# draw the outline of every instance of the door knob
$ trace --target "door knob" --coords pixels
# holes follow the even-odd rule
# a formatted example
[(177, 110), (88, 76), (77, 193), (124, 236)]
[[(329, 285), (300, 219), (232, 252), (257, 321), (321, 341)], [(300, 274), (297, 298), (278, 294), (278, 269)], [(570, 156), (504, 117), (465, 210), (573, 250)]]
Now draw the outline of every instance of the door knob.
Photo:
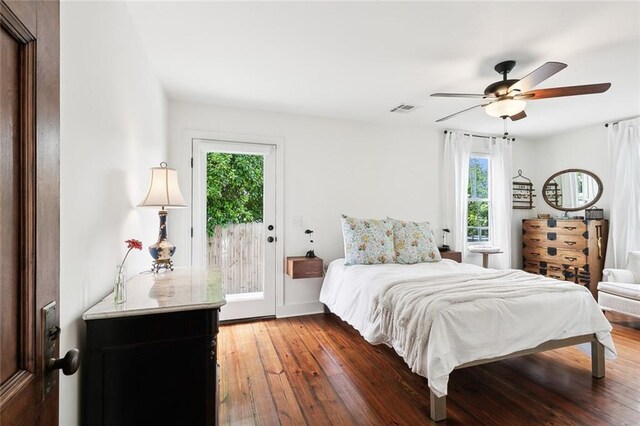
[(272, 225), (268, 225), (267, 229), (270, 231), (273, 231), (274, 230), (274, 226)]
[(80, 364), (79, 349), (72, 349), (67, 352), (63, 358), (56, 359), (51, 357), (47, 364), (47, 368), (50, 372), (56, 369), (62, 369), (63, 374), (68, 375), (73, 375), (78, 369)]
[(275, 237), (269, 236), (267, 239), (267, 240), (269, 243), (273, 243), (276, 240)]

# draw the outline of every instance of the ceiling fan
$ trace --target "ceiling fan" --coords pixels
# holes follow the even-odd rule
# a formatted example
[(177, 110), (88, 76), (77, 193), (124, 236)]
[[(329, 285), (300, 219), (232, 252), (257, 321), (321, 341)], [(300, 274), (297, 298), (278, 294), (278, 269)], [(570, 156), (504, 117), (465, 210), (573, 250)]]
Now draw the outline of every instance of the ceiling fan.
[(439, 119), (435, 122), (444, 121), (461, 114), (479, 107), (483, 107), (488, 115), (505, 119), (510, 118), (513, 122), (527, 117), (525, 111), (526, 101), (559, 97), (602, 93), (610, 89), (611, 83), (605, 83), (531, 90), (537, 85), (567, 67), (567, 64), (556, 62), (547, 62), (523, 78), (519, 79), (507, 79), (507, 74), (517, 65), (514, 60), (499, 62), (494, 68), (497, 73), (502, 74), (503, 79), (491, 84), (484, 90), (484, 94), (446, 93), (433, 93), (431, 97), (446, 97), (479, 98), (490, 100), (488, 102), (471, 107)]

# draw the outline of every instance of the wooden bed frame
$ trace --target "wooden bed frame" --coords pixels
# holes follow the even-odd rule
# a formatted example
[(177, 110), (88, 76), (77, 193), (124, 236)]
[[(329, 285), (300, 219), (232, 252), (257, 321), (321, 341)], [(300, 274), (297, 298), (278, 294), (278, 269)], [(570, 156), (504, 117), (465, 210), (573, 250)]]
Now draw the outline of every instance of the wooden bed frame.
[[(590, 334), (563, 339), (547, 341), (534, 348), (515, 352), (507, 355), (489, 359), (474, 361), (456, 367), (456, 369), (464, 368), (531, 354), (584, 343), (591, 343), (592, 367), (592, 376), (598, 378), (603, 378), (605, 375), (605, 365), (604, 346), (596, 339), (595, 334)], [(438, 397), (430, 389), (430, 416), (433, 421), (438, 422), (446, 419), (446, 396)]]

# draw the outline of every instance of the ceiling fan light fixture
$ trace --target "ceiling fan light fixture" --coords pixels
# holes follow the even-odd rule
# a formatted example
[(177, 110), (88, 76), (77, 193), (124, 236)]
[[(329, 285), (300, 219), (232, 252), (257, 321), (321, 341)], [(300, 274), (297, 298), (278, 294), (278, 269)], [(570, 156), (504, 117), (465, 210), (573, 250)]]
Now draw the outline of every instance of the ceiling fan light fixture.
[(509, 117), (517, 114), (523, 111), (526, 106), (526, 102), (522, 100), (504, 99), (493, 102), (485, 107), (485, 110), (488, 115), (495, 117)]

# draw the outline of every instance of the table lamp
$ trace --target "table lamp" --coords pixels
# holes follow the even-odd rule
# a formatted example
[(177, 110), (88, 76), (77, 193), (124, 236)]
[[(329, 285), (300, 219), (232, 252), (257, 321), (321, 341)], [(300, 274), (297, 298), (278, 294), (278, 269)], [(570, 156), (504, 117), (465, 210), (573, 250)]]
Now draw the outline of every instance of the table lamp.
[(145, 198), (137, 207), (160, 207), (159, 214), (160, 224), (158, 241), (149, 247), (149, 251), (154, 260), (152, 268), (156, 273), (162, 268), (173, 270), (173, 265), (171, 258), (177, 248), (167, 239), (166, 221), (168, 213), (166, 209), (171, 208), (182, 208), (187, 207), (184, 199), (179, 188), (176, 169), (168, 168), (166, 162), (162, 162), (159, 167), (154, 167), (150, 169), (150, 178), (148, 190)]

